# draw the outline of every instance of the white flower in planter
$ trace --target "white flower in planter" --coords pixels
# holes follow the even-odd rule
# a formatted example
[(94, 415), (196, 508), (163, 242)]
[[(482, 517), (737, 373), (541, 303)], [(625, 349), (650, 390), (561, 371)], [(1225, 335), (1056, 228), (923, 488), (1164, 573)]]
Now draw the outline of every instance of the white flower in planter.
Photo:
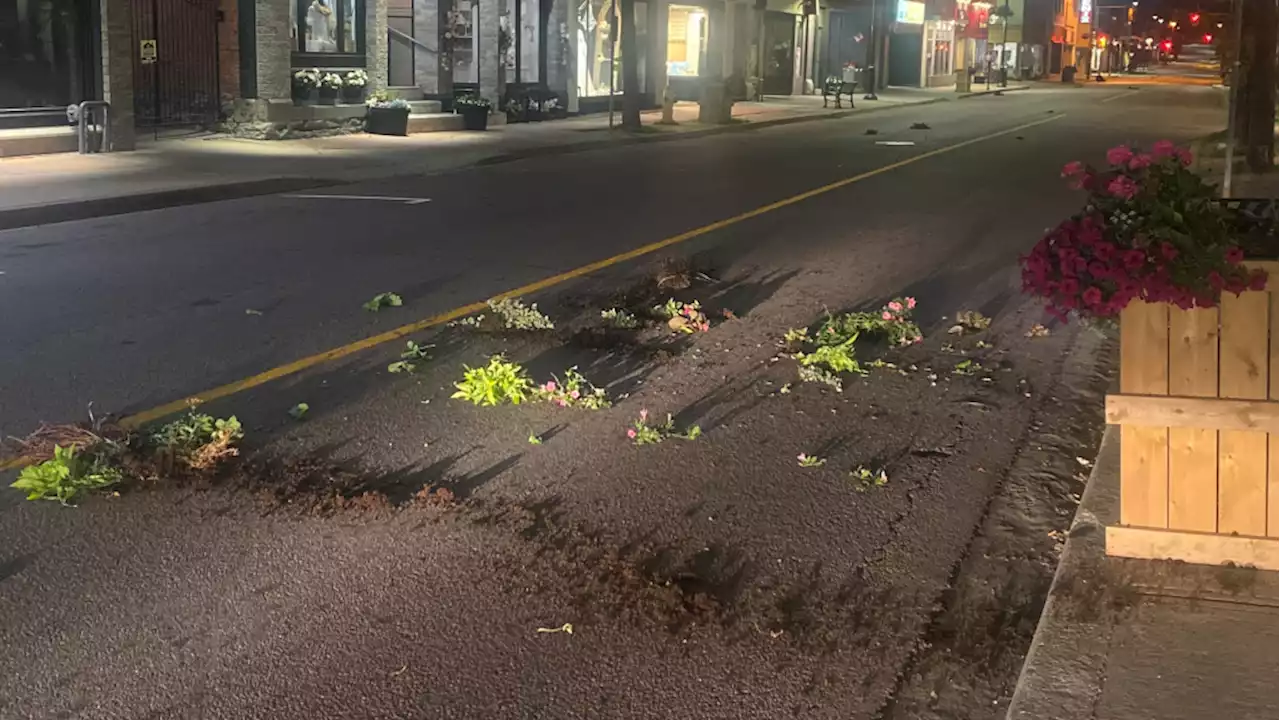
[(325, 73), (320, 80), (320, 86), (329, 89), (337, 89), (341, 88), (343, 84), (343, 80), (341, 76), (335, 73)]
[(343, 77), (343, 82), (345, 86), (354, 88), (359, 87), (366, 87), (368, 80), (368, 76), (365, 70), (356, 69), (347, 72)]

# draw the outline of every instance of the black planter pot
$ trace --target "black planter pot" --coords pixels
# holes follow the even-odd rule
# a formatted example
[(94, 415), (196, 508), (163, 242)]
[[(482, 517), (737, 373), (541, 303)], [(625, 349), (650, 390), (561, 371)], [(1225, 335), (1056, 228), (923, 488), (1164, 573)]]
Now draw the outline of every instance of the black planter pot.
[(294, 105), (301, 106), (312, 105), (316, 104), (317, 98), (317, 89), (313, 87), (302, 87), (295, 85), (292, 89), (292, 98)]
[(335, 88), (320, 87), (318, 91), (318, 104), (323, 105), (335, 105), (337, 101), (339, 90)]
[(483, 131), (487, 129), (489, 111), (488, 107), (461, 104), (455, 106), (456, 111), (463, 117), (463, 126), (465, 130)]
[(397, 136), (407, 136), (407, 124), (410, 113), (408, 109), (394, 108), (384, 108), (370, 107), (366, 116), (365, 127), (366, 132), (373, 134)]
[(354, 87), (344, 86), (342, 90), (342, 102), (346, 104), (363, 104), (365, 96), (365, 86)]

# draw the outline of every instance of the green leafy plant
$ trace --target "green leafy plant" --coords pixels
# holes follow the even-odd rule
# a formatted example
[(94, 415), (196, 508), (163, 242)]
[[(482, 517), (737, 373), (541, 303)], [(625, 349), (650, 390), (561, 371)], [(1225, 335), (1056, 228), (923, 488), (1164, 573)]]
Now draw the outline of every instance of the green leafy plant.
[(835, 373), (845, 372), (849, 373), (866, 374), (854, 355), (853, 345), (859, 336), (855, 333), (839, 345), (820, 345), (811, 353), (798, 352), (793, 357), (799, 361), (802, 366), (825, 366)]
[(122, 471), (108, 461), (94, 453), (79, 450), (73, 446), (55, 446), (52, 458), (44, 462), (24, 468), (11, 487), (26, 492), (28, 500), (55, 500), (65, 505), (69, 504), (81, 491), (109, 486), (122, 480)]
[(175, 461), (197, 470), (211, 468), (223, 459), (239, 454), (235, 444), (244, 437), (243, 428), (235, 416), (219, 419), (204, 413), (197, 413), (194, 407), (185, 416), (164, 425), (150, 435), (151, 444), (161, 451), (172, 455)]
[(310, 408), (308, 403), (300, 402), (291, 408), (287, 413), (295, 420), (300, 421), (305, 418)]
[(855, 482), (855, 488), (860, 492), (864, 492), (870, 489), (886, 486), (888, 482), (888, 478), (887, 474), (883, 469), (874, 471), (860, 465), (850, 471), (850, 476)]
[(804, 453), (800, 453), (797, 457), (799, 467), (806, 468), (810, 468), (819, 467), (826, 464), (826, 459)]
[(784, 344), (789, 347), (799, 347), (810, 341), (809, 333), (809, 329), (807, 327), (798, 329), (794, 328), (788, 329), (784, 335)]
[(506, 361), (502, 355), (493, 355), (485, 367), (473, 368), (464, 365), (464, 380), (455, 384), (457, 391), (450, 397), (468, 401), (476, 405), (485, 406), (495, 406), (506, 403), (519, 404), (526, 401), (535, 391), (534, 385), (521, 365)]
[(965, 359), (956, 364), (952, 374), (961, 375), (973, 375), (983, 370), (982, 365), (977, 361), (970, 359)]
[(611, 403), (603, 389), (595, 386), (582, 375), (575, 366), (565, 370), (565, 378), (562, 382), (559, 377), (552, 375), (553, 379), (536, 387), (535, 392), (537, 397), (562, 407), (578, 407), (594, 410), (610, 407)]
[(601, 317), (607, 326), (619, 329), (629, 330), (640, 327), (640, 322), (636, 316), (625, 309), (615, 308), (612, 308), (601, 311)]
[(366, 311), (376, 312), (385, 307), (400, 307), (403, 303), (402, 299), (398, 294), (390, 292), (386, 292), (378, 294), (362, 305)]
[(520, 300), (516, 298), (503, 298), (495, 300), (491, 299), (487, 303), (490, 309), (499, 319), (505, 329), (525, 331), (530, 330), (552, 330), (555, 326), (551, 319), (546, 315), (540, 312), (536, 303), (527, 306)]
[(648, 419), (649, 414), (646, 409), (642, 409), (637, 420), (634, 421), (632, 427), (627, 430), (627, 436), (637, 445), (657, 444), (668, 438), (678, 438), (692, 441), (698, 439), (702, 433), (701, 428), (697, 425), (691, 425), (683, 431), (676, 432), (672, 415), (668, 414), (664, 422), (657, 424), (649, 424)]
[(395, 373), (412, 373), (416, 368), (418, 362), (430, 359), (427, 350), (436, 347), (430, 344), (421, 345), (409, 339), (406, 343), (406, 349), (400, 355), (400, 360), (390, 363), (387, 367), (388, 372)]

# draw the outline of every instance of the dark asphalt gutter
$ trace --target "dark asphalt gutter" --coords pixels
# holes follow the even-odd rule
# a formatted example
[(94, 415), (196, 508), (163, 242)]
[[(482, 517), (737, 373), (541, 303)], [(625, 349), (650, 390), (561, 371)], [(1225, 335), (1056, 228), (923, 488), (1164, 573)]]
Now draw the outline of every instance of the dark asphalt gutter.
[[(310, 177), (278, 177), (246, 182), (240, 182), (56, 203), (0, 211), (0, 230), (43, 225), (235, 199), (340, 186), (369, 181), (430, 175), (434, 172), (408, 174), (394, 173), (381, 177), (363, 177), (358, 179)], [(437, 171), (442, 172), (497, 165), (540, 157), (556, 156), (604, 148), (646, 143), (674, 141), (816, 121), (840, 119), (854, 115), (860, 116), (895, 109), (920, 106), (950, 101), (951, 97), (941, 96), (920, 101), (866, 108), (841, 110), (730, 124), (682, 132), (645, 133), (534, 147), (485, 157), (474, 162)], [(956, 97), (960, 99), (996, 93), (981, 91)], [(1027, 89), (1027, 87), (1001, 89), (1005, 92)]]

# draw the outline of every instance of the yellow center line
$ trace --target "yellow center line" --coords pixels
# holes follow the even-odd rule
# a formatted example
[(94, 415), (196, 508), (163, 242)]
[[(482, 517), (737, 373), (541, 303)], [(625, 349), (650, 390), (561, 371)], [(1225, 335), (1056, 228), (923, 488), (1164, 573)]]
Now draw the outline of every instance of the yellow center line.
[[(1059, 114), (932, 150), (762, 206), (656, 242), (503, 292), (494, 298), (516, 297), (532, 294), (595, 272), (713, 232), (864, 180), (929, 158), (1056, 120), (1065, 116)], [(124, 428), (135, 428), (185, 409), (191, 400), (206, 402), (226, 397), (340, 358), (348, 356), (426, 329), (442, 325), (484, 309), (487, 303), (481, 300), (391, 330), (285, 364), (245, 378), (127, 416), (119, 422)]]

